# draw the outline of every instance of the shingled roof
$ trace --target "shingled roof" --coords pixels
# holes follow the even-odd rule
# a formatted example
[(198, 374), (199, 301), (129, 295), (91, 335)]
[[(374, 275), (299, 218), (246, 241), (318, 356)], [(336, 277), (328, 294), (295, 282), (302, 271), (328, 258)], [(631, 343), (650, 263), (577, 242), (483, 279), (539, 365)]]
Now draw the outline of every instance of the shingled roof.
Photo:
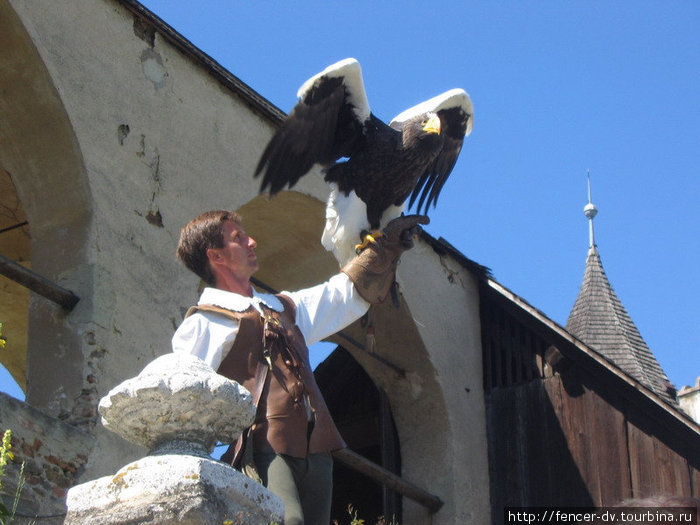
[(588, 180), (588, 203), (584, 208), (584, 214), (589, 222), (589, 247), (583, 281), (579, 294), (569, 316), (566, 327), (569, 332), (610, 361), (627, 374), (654, 392), (667, 402), (677, 406), (675, 389), (646, 343), (612, 287), (604, 271), (595, 241), (593, 221), (598, 212), (591, 200), (590, 174)]
[(671, 383), (646, 343), (609, 282), (602, 265), (597, 248), (594, 244), (588, 252), (583, 281), (579, 294), (570, 313), (566, 327), (569, 332), (612, 362), (618, 367), (671, 404), (677, 404)]

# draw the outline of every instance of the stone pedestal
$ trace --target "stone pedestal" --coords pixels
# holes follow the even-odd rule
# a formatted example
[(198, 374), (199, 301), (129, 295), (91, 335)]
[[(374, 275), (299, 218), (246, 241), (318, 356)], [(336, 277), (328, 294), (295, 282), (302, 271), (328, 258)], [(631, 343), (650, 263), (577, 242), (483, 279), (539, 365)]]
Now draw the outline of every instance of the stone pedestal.
[(239, 385), (217, 374), (200, 360), (188, 355), (167, 354), (155, 360), (135, 378), (126, 381), (114, 389), (101, 401), (99, 409), (104, 426), (132, 442), (148, 447), (151, 452), (148, 456), (123, 467), (115, 474), (76, 486), (68, 491), (66, 524), (212, 524), (268, 524), (282, 521), (283, 507), (281, 500), (262, 486), (224, 463), (210, 459), (209, 454), (217, 441), (231, 442), (253, 421), (255, 409), (250, 393)]

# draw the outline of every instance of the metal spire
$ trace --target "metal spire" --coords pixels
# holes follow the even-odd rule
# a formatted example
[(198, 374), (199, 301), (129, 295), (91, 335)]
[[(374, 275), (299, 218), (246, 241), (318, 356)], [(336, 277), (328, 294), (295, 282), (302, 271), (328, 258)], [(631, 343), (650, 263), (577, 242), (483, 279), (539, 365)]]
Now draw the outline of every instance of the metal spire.
[(598, 212), (597, 208), (592, 204), (591, 195), (591, 185), (590, 172), (591, 171), (587, 170), (588, 186), (588, 204), (584, 208), (584, 214), (589, 220), (589, 248), (592, 249), (596, 247), (594, 236), (594, 232), (593, 219)]

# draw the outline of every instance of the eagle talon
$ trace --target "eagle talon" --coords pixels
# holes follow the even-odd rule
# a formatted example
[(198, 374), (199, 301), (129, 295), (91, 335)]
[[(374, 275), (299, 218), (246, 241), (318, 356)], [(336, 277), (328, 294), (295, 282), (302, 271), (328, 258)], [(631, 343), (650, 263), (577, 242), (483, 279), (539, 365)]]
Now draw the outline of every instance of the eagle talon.
[(376, 242), (376, 239), (383, 236), (383, 233), (378, 230), (370, 233), (367, 233), (364, 235), (362, 243), (355, 245), (355, 252), (358, 254), (367, 247), (371, 243)]

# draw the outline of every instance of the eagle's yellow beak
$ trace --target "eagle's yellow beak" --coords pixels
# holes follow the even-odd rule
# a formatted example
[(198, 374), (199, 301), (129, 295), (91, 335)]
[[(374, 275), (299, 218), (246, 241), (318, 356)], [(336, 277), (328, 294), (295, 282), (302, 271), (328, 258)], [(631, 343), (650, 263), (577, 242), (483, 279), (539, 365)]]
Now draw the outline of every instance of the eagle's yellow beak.
[(427, 133), (431, 133), (440, 134), (441, 130), (441, 124), (440, 119), (437, 115), (433, 115), (426, 121), (422, 129)]

